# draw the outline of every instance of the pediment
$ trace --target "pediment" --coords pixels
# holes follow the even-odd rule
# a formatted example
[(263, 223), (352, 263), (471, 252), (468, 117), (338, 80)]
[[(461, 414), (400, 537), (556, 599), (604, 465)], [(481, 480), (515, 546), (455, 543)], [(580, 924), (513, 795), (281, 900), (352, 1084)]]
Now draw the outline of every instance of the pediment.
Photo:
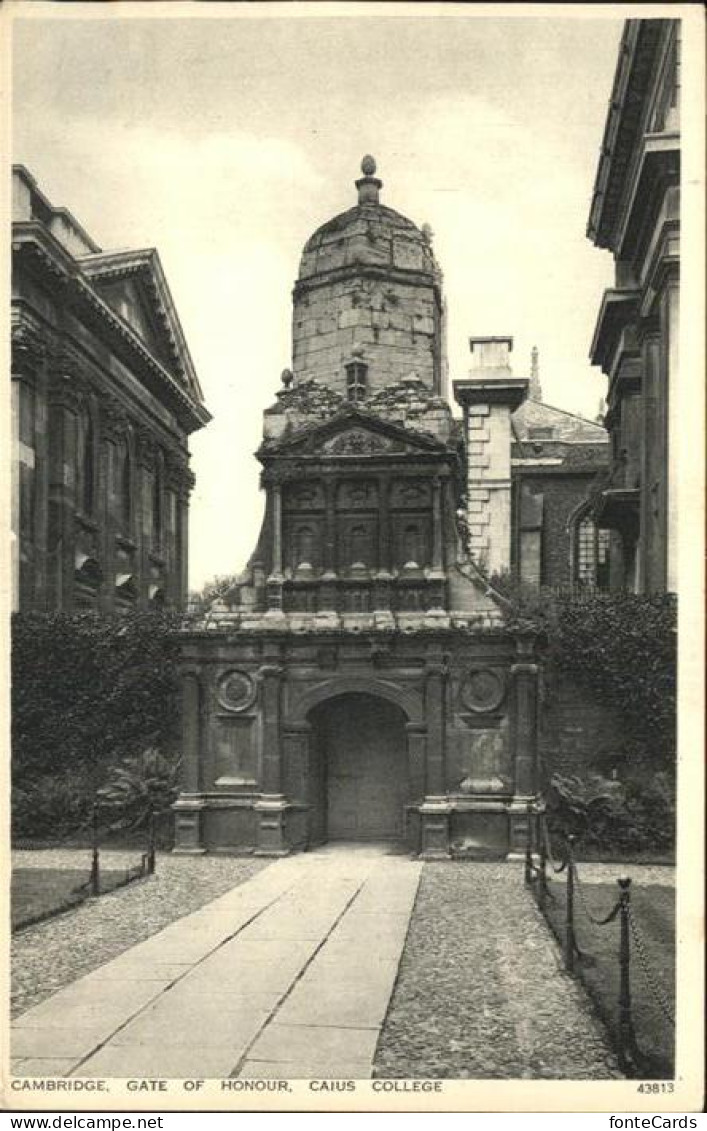
[(170, 291), (156, 249), (100, 253), (82, 257), (79, 261), (82, 273), (96, 292), (130, 327), (150, 352), (191, 394), (195, 399), (201, 401), (203, 397)]
[(376, 417), (359, 409), (347, 406), (344, 410), (325, 422), (307, 427), (279, 440), (269, 442), (261, 448), (261, 455), (281, 454), (290, 456), (307, 455), (338, 458), (343, 457), (361, 458), (382, 455), (447, 453), (447, 448), (435, 438)]

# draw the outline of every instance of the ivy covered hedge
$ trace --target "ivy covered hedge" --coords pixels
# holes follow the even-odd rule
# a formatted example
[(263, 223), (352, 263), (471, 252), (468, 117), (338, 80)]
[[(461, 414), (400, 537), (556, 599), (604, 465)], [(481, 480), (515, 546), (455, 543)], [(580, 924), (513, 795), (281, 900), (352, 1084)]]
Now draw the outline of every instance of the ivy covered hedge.
[(26, 614), (15, 614), (12, 626), (12, 762), (13, 834), (22, 837), (62, 837), (86, 824), (97, 790), (108, 785), (124, 760), (139, 760), (147, 748), (153, 748), (171, 761), (177, 760), (179, 720), (179, 689), (177, 669), (176, 617), (165, 613), (140, 613), (111, 617), (88, 614)]
[(562, 681), (570, 680), (586, 691), (591, 700), (606, 705), (616, 719), (614, 774), (605, 778), (595, 762), (570, 775), (547, 764), (545, 786), (552, 826), (559, 832), (574, 832), (582, 848), (619, 852), (668, 850), (674, 841), (677, 685), (677, 598), (672, 594), (638, 595), (624, 592), (531, 590), (520, 587), (505, 575), (492, 580), (509, 602), (505, 612), (509, 625), (539, 631), (544, 680), (550, 704)]

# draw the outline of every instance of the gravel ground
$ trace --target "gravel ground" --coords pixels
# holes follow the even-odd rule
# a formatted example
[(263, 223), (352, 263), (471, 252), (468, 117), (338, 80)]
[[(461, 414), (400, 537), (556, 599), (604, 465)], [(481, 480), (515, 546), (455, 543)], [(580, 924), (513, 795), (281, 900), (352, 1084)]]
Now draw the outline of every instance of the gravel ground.
[(597, 883), (615, 883), (619, 877), (625, 875), (630, 876), (634, 884), (647, 885), (675, 886), (675, 867), (668, 865), (617, 863), (603, 863), (585, 862), (579, 861), (577, 866), (581, 879), (590, 884)]
[(584, 990), (562, 970), (560, 953), (530, 895), (524, 890), (522, 870), (509, 864), (457, 863), (425, 865), (395, 988), (375, 1058), (376, 1077), (604, 1079), (622, 1077), (601, 1023), (596, 1019)]
[[(74, 910), (20, 931), (13, 936), (11, 947), (12, 977), (11, 1004), (13, 1017), (32, 1007), (69, 983), (117, 956), (130, 947), (154, 934), (175, 920), (190, 913), (248, 879), (267, 865), (267, 861), (217, 856), (165, 856), (159, 856), (155, 875), (83, 904)], [(14, 867), (77, 868), (90, 860), (90, 851), (69, 849), (12, 852)], [(101, 855), (107, 868), (124, 867), (138, 863), (135, 852), (107, 851)]]

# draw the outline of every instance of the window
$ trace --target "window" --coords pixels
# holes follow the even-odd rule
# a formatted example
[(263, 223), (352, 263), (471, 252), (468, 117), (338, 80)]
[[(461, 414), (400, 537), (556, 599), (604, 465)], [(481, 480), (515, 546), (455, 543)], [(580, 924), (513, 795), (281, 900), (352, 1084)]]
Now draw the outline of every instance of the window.
[(586, 515), (576, 524), (574, 551), (574, 573), (575, 583), (581, 587), (590, 588), (605, 588), (608, 583), (610, 532), (606, 530), (598, 530), (592, 519)]
[(367, 382), (368, 366), (360, 362), (353, 362), (346, 365), (347, 397), (350, 402), (358, 403), (364, 400), (367, 394)]

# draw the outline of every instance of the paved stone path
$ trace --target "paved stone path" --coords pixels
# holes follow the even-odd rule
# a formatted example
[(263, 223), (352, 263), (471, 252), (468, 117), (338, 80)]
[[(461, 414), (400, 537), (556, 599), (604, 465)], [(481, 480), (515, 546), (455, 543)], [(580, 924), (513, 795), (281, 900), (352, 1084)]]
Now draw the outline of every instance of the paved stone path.
[(370, 1077), (374, 1053), (395, 980), (422, 865), (376, 848), (329, 849), (278, 861), (246, 883), (134, 947), (16, 1018), (11, 1047), (15, 1074), (133, 1077), (304, 1077), (319, 1076)]
[(408, 928), (423, 865), (373, 846), (332, 846), (312, 853), (284, 859), (68, 986), (15, 1019), (12, 1038), (13, 1071), (19, 1075), (133, 1077), (370, 1078), (375, 1058), (377, 1076), (604, 1078), (621, 1074), (582, 988), (562, 972), (559, 952), (523, 885), (522, 868), (506, 864), (427, 864), (408, 937)]

